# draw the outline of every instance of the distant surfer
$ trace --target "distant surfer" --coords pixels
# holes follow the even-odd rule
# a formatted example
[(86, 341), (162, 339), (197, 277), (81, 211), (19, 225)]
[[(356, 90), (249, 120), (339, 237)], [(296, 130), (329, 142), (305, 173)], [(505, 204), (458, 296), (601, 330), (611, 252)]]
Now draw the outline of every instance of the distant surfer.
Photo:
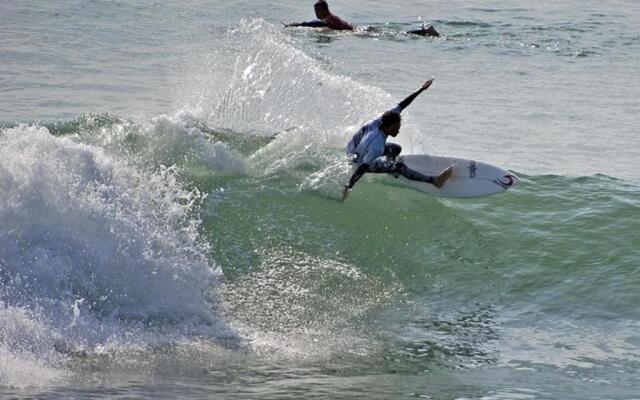
[[(317, 19), (298, 23), (293, 23), (283, 24), (287, 27), (294, 27), (329, 28), (335, 30), (354, 30), (353, 25), (330, 12), (328, 4), (325, 0), (318, 0), (314, 5), (314, 11)], [(424, 25), (419, 29), (407, 31), (408, 34), (414, 34), (424, 36), (440, 37), (440, 33), (431, 25), (426, 26)]]
[(347, 144), (347, 155), (356, 168), (342, 192), (342, 200), (344, 200), (357, 181), (366, 173), (385, 173), (401, 175), (410, 180), (430, 183), (439, 188), (442, 187), (454, 170), (450, 166), (437, 176), (427, 176), (411, 169), (402, 162), (395, 160), (402, 150), (400, 144), (386, 143), (388, 136), (397, 137), (401, 126), (401, 112), (412, 103), (415, 98), (431, 86), (433, 79), (427, 81), (417, 90), (400, 102), (397, 106), (361, 127)]
[(336, 30), (353, 30), (354, 28), (351, 24), (338, 17), (330, 12), (328, 4), (325, 0), (318, 0), (314, 5), (315, 16), (319, 19), (297, 23), (293, 23), (285, 24), (286, 27), (325, 27)]

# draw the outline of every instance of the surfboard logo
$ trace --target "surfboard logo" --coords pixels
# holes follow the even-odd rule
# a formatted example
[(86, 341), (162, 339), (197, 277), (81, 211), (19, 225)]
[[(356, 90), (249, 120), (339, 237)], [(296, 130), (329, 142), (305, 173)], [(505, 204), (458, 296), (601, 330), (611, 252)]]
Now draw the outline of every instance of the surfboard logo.
[(509, 187), (513, 185), (515, 181), (515, 177), (512, 175), (505, 175), (501, 180), (501, 181), (505, 186)]
[(499, 179), (501, 180), (495, 179), (492, 181), (506, 190), (507, 189), (513, 185), (516, 181), (516, 180), (515, 176), (511, 175), (506, 175)]
[(477, 167), (476, 162), (474, 161), (470, 161), (468, 169), (469, 169), (470, 174), (470, 178), (472, 178), (472, 179), (476, 177)]

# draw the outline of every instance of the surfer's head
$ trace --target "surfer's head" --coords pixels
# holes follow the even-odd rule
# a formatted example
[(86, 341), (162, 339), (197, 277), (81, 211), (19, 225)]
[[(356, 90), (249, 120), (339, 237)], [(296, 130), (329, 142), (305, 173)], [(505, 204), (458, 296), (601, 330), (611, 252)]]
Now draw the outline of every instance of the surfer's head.
[(397, 136), (399, 132), (401, 125), (401, 118), (400, 114), (395, 112), (387, 111), (382, 115), (381, 120), (380, 129), (386, 134), (393, 137)]
[(325, 0), (318, 0), (314, 5), (314, 10), (317, 18), (322, 20), (323, 19), (327, 17), (329, 13), (329, 9), (328, 4)]

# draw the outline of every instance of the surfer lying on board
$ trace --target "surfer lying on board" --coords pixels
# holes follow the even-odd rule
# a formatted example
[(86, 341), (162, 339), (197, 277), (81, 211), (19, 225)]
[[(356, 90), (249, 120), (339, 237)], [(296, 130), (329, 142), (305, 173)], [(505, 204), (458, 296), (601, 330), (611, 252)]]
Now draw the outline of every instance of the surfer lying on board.
[(400, 102), (397, 106), (361, 127), (347, 145), (347, 155), (357, 168), (344, 188), (342, 194), (342, 200), (346, 199), (349, 192), (365, 172), (399, 174), (410, 180), (426, 182), (440, 188), (452, 174), (453, 168), (449, 167), (437, 176), (427, 176), (411, 169), (401, 162), (396, 160), (402, 149), (400, 145), (386, 142), (388, 136), (397, 137), (401, 126), (401, 112), (412, 103), (415, 98), (431, 86), (433, 79), (427, 81), (416, 91)]
[(317, 19), (318, 20), (307, 21), (299, 23), (293, 23), (285, 24), (285, 27), (327, 27), (336, 30), (354, 30), (353, 26), (349, 23), (343, 20), (329, 11), (328, 3), (324, 0), (318, 0), (314, 5), (314, 9)]
[[(318, 0), (314, 5), (314, 9), (317, 19), (315, 20), (296, 23), (283, 23), (285, 27), (305, 27), (320, 28), (325, 27), (336, 30), (354, 30), (354, 27), (348, 22), (347, 22), (330, 12), (328, 4), (325, 0)], [(440, 33), (431, 25), (427, 26), (423, 25), (421, 29), (417, 29), (408, 31), (406, 33), (426, 36), (440, 37)]]

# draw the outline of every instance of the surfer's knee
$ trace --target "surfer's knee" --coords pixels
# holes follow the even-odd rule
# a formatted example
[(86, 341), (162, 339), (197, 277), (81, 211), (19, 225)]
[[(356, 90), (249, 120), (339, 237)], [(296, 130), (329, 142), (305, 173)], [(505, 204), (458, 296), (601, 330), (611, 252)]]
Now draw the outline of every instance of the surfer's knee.
[(401, 153), (402, 149), (403, 148), (399, 145), (394, 143), (389, 143), (385, 145), (385, 155), (390, 158), (394, 159), (395, 158)]
[(395, 161), (392, 166), (392, 170), (394, 173), (398, 173), (404, 175), (405, 175), (408, 169), (406, 165), (405, 164), (401, 162)]

